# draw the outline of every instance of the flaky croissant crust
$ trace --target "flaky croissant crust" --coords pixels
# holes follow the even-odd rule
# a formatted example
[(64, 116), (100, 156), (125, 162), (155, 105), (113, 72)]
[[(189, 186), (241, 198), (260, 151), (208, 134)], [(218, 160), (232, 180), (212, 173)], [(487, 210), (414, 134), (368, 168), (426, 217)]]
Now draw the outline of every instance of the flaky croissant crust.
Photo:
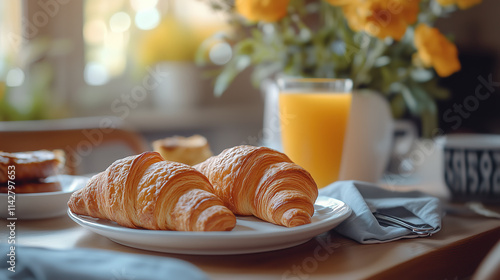
[(236, 225), (236, 219), (233, 213), (223, 205), (222, 201), (213, 194), (214, 190), (206, 177), (194, 169), (184, 164), (166, 161), (156, 152), (147, 152), (140, 155), (128, 157), (115, 162), (103, 172), (91, 178), (84, 189), (79, 190), (73, 194), (68, 204), (71, 210), (75, 213), (114, 221), (121, 225), (133, 228), (141, 228), (163, 230), (198, 231), (218, 231), (231, 230)]
[(317, 187), (311, 175), (301, 167), (295, 164), (284, 154), (268, 148), (242, 145), (225, 150), (217, 156), (210, 158), (204, 162), (194, 167), (205, 175), (213, 185), (216, 194), (232, 212), (238, 215), (253, 215), (266, 221), (280, 225), (291, 227), (310, 223), (314, 210), (314, 203), (318, 195)]

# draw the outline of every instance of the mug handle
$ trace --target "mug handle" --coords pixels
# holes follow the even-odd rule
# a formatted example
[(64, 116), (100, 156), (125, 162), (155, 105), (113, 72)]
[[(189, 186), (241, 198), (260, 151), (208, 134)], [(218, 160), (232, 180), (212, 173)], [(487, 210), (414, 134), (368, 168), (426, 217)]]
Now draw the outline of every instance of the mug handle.
[(404, 120), (399, 120), (394, 122), (394, 133), (395, 131), (394, 140), (394, 147), (393, 154), (396, 156), (404, 156), (410, 152), (415, 142), (418, 138), (418, 133), (417, 128), (413, 122)]

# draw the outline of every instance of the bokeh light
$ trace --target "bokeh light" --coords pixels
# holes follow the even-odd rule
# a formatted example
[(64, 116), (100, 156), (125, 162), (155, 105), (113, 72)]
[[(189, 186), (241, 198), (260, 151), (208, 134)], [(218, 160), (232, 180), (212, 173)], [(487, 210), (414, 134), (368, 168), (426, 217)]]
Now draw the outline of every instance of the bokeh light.
[(158, 0), (132, 0), (130, 1), (132, 8), (136, 11), (137, 11), (154, 8), (158, 4)]
[(226, 42), (219, 42), (210, 48), (209, 57), (212, 62), (217, 65), (223, 65), (227, 63), (231, 59), (232, 55), (232, 50), (230, 45)]
[(85, 41), (89, 44), (96, 45), (102, 44), (104, 41), (106, 37), (107, 33), (107, 28), (106, 23), (102, 20), (92, 20), (85, 23), (83, 32), (84, 34)]
[(22, 69), (18, 68), (14, 68), (9, 70), (6, 76), (6, 80), (5, 81), (7, 86), (10, 87), (15, 87), (20, 86), (24, 83), (25, 77), (24, 71)]
[(130, 27), (131, 21), (130, 17), (127, 13), (123, 12), (118, 12), (114, 14), (111, 17), (109, 22), (111, 31), (119, 33), (127, 31)]
[(135, 16), (135, 23), (138, 28), (144, 30), (150, 30), (156, 27), (160, 22), (161, 16), (159, 11), (155, 8), (151, 8), (149, 9), (144, 9), (137, 12)]
[(86, 64), (84, 72), (84, 78), (86, 83), (90, 85), (97, 86), (106, 84), (109, 80), (109, 77), (108, 72), (105, 66), (99, 63), (91, 62), (90, 62)]

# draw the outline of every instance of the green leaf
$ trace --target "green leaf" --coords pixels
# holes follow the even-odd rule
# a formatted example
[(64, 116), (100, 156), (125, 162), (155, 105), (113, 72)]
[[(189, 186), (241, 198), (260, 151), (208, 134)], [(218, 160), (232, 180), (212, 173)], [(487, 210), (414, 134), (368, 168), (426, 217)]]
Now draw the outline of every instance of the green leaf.
[(214, 86), (214, 95), (219, 98), (226, 90), (237, 75), (247, 68), (250, 64), (250, 58), (247, 56), (238, 56), (231, 60), (226, 66), (216, 79)]
[(401, 83), (397, 82), (398, 83), (393, 83), (391, 86), (391, 91), (396, 92), (400, 92), (404, 100), (407, 107), (412, 115), (418, 116), (420, 112), (419, 103), (413, 94), (407, 86)]
[(254, 39), (257, 40), (262, 40), (263, 38), (263, 33), (258, 29), (255, 28), (251, 30), (251, 34)]
[(390, 102), (390, 105), (392, 113), (394, 118), (397, 119), (401, 118), (404, 114), (406, 110), (406, 106), (405, 101), (402, 95), (401, 94), (397, 94)]
[(208, 64), (207, 55), (210, 51), (210, 50), (213, 45), (211, 41), (207, 40), (205, 40), (197, 49), (195, 55), (195, 59), (194, 57), (195, 63), (199, 66), (205, 66)]
[(254, 70), (251, 77), (253, 86), (258, 87), (263, 80), (270, 77), (274, 74), (280, 71), (281, 71), (282, 67), (280, 63), (271, 63), (273, 64), (265, 65), (257, 65)]
[(438, 100), (445, 100), (450, 98), (451, 94), (451, 92), (446, 88), (439, 86), (437, 77), (428, 82), (421, 85), (424, 90), (431, 96), (435, 99)]
[(426, 69), (420, 68), (416, 68), (411, 70), (410, 74), (413, 80), (420, 83), (427, 82), (434, 78), (434, 73), (431, 71)]
[(425, 138), (430, 138), (433, 136), (433, 132), (438, 128), (438, 118), (436, 112), (436, 108), (432, 107), (428, 109), (427, 109), (422, 112), (420, 116), (422, 125), (422, 136)]
[(255, 40), (248, 38), (238, 43), (234, 48), (236, 53), (239, 54), (250, 55), (254, 53), (255, 49)]
[(237, 74), (237, 72), (232, 70), (231, 68), (225, 68), (219, 75), (216, 79), (215, 81), (214, 88), (214, 94), (216, 97), (220, 97), (227, 89), (230, 83), (233, 81)]

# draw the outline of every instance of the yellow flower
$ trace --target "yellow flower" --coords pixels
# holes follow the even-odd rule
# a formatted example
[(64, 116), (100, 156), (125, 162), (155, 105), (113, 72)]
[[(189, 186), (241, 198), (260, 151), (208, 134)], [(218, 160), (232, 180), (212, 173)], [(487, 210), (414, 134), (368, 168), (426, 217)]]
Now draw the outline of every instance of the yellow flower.
[(415, 30), (414, 39), (415, 45), (417, 49), (417, 55), (421, 62), (427, 67), (434, 67), (437, 73), (441, 77), (446, 77), (460, 70), (461, 66), (458, 57), (458, 51), (455, 45), (451, 42), (436, 28), (432, 28), (424, 24), (419, 24)]
[(437, 1), (440, 5), (445, 6), (453, 5), (457, 4), (460, 9), (467, 9), (482, 2), (482, 0), (437, 0)]
[[(344, 14), (352, 30), (359, 31), (364, 31), (371, 35), (382, 39), (390, 37), (396, 40), (401, 40), (408, 26), (416, 22), (419, 11), (419, 4), (420, 0), (355, 0), (347, 4), (342, 6)], [(340, 3), (344, 1), (332, 1), (336, 3)]]
[(287, 15), (287, 8), (290, 0), (236, 0), (235, 5), (236, 5), (236, 9), (240, 14), (246, 18), (251, 21), (258, 21), (273, 22), (277, 21)]

